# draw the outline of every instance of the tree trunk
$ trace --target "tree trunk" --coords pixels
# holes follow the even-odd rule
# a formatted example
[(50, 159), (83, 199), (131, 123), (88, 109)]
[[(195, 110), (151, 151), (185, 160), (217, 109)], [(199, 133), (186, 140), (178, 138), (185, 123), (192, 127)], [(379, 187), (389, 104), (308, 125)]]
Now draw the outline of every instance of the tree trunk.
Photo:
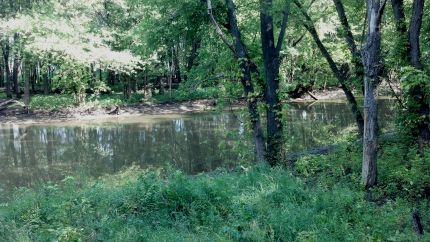
[(377, 138), (378, 134), (377, 113), (376, 89), (378, 84), (379, 84), (381, 71), (380, 55), (381, 49), (381, 34), (380, 30), (382, 17), (385, 4), (381, 4), (381, 0), (367, 0), (367, 11), (368, 27), (367, 42), (362, 54), (365, 68), (365, 77), (364, 81), (365, 85), (364, 116), (363, 156), (362, 173), (362, 182), (366, 189), (372, 187), (377, 184)]
[[(49, 95), (50, 91), (49, 74), (49, 66), (47, 69), (47, 74), (45, 75), (43, 75), (43, 85), (44, 95)], [(40, 68), (39, 66), (39, 70), (41, 70)]]
[[(19, 84), (19, 74), (21, 62), (19, 50), (15, 50), (13, 63), (12, 76), (12, 80), (15, 94), (18, 99), (22, 97), (21, 96)], [(19, 34), (15, 33), (14, 36), (14, 44), (16, 44), (17, 43), (19, 38)]]
[[(424, 6), (424, 0), (414, 0), (413, 4), (412, 13), (409, 30), (410, 53), (410, 57), (411, 63), (415, 68), (420, 69), (424, 68), (421, 62), (420, 37), (420, 34), (422, 26), (422, 22)], [(414, 98), (418, 106), (418, 110), (419, 117), (425, 117), (417, 123), (418, 135), (418, 142), (421, 150), (424, 146), (428, 146), (430, 143), (430, 131), (429, 127), (430, 123), (430, 110), (428, 100), (428, 95), (424, 89), (420, 86), (414, 86), (409, 95)]]
[(25, 65), (26, 71), (25, 69), (25, 74), (26, 74), (24, 78), (25, 83), (24, 88), (24, 100), (25, 108), (27, 112), (28, 113), (29, 113), (30, 95), (30, 87), (31, 71), (32, 69), (28, 63)]
[(364, 132), (364, 119), (359, 109), (358, 104), (354, 95), (351, 91), (346, 84), (347, 78), (347, 72), (346, 68), (339, 69), (337, 65), (331, 55), (326, 48), (319, 37), (314, 25), (313, 24), (312, 20), (303, 7), (299, 1), (293, 2), (298, 6), (302, 13), (305, 18), (305, 22), (304, 25), (307, 30), (311, 35), (318, 47), (321, 53), (328, 63), (330, 68), (337, 79), (341, 85), (341, 87), (346, 97), (349, 104), (350, 104), (351, 110), (354, 115), (357, 126), (358, 127), (359, 135), (362, 136)]
[(199, 39), (193, 41), (191, 52), (189, 58), (188, 56), (187, 71), (190, 72), (195, 63), (195, 61), (198, 55), (198, 49), (200, 48), (201, 44), (201, 40)]
[(227, 14), (230, 27), (229, 29), (230, 33), (234, 40), (234, 44), (232, 45), (227, 41), (223, 33), (215, 19), (212, 13), (211, 1), (207, 0), (208, 6), (208, 14), (216, 30), (220, 37), (227, 46), (234, 54), (235, 58), (239, 61), (239, 65), (242, 75), (240, 80), (242, 85), (247, 102), (248, 111), (250, 116), (253, 133), (254, 142), (255, 146), (256, 158), (259, 163), (265, 162), (265, 153), (266, 149), (264, 139), (263, 131), (261, 127), (261, 119), (258, 110), (258, 101), (254, 96), (254, 87), (252, 81), (252, 72), (256, 71), (255, 64), (250, 59), (246, 47), (243, 43), (241, 37), (241, 33), (238, 26), (235, 10), (235, 6), (232, 0), (225, 0), (228, 9)]
[[(352, 56), (352, 62), (354, 66), (355, 77), (359, 80), (363, 80), (364, 74), (363, 69), (364, 69), (361, 55), (357, 47), (354, 36), (351, 29), (350, 25), (345, 12), (344, 6), (341, 0), (333, 0), (334, 3), (338, 14), (339, 19), (344, 30), (340, 32), (344, 35), (345, 40)], [(361, 87), (364, 91), (364, 84), (365, 83), (361, 82)]]
[(406, 21), (404, 9), (404, 5), (403, 0), (391, 0), (391, 2), (393, 10), (393, 14), (395, 18), (396, 22), (396, 30), (400, 33), (406, 33), (407, 31)]
[(0, 65), (0, 87), (4, 87), (5, 86), (4, 83), (4, 71), (3, 66), (5, 65)]
[(2, 46), (3, 58), (5, 73), (5, 80), (6, 92), (7, 98), (12, 98), (12, 97), (11, 76), (9, 64), (10, 49), (9, 42), (6, 40), (4, 44)]
[(173, 47), (173, 68), (174, 66), (173, 73), (174, 77), (172, 81), (177, 84), (181, 83), (182, 80), (180, 67), (179, 54), (178, 46), (174, 46), (176, 47)]
[[(283, 132), (282, 117), (282, 107), (278, 96), (279, 84), (279, 52), (277, 46), (275, 46), (274, 27), (272, 13), (272, 0), (260, 0), (260, 26), (264, 67), (265, 81), (265, 99), (267, 106), (267, 155), (266, 153), (267, 161), (272, 165), (277, 165), (281, 149)], [(282, 40), (277, 42), (282, 44)]]

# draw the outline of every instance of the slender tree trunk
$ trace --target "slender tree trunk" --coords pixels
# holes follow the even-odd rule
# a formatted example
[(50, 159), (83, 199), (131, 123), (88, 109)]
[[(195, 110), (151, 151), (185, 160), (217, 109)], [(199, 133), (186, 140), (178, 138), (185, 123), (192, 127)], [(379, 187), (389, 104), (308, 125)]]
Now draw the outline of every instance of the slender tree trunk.
[(27, 64), (23, 67), (27, 68), (25, 70), (25, 75), (24, 79), (25, 83), (24, 88), (24, 100), (25, 108), (27, 112), (28, 113), (29, 113), (30, 95), (30, 86), (31, 72), (32, 68), (30, 67), (29, 63), (25, 63)]
[(6, 92), (7, 98), (12, 98), (12, 93), (11, 78), (11, 74), (9, 64), (10, 50), (10, 46), (8, 40), (6, 40), (2, 46), (3, 58), (4, 62), (5, 74), (5, 80)]
[[(354, 66), (355, 77), (360, 80), (363, 80), (364, 76), (364, 70), (361, 53), (360, 52), (357, 47), (354, 36), (351, 29), (344, 7), (342, 0), (333, 0), (334, 3), (342, 26), (343, 27), (342, 32), (348, 47), (352, 56), (352, 62)], [(364, 90), (364, 84), (362, 81), (361, 84), (362, 90)]]
[(298, 6), (302, 13), (305, 18), (305, 22), (304, 25), (307, 30), (311, 35), (318, 47), (321, 53), (328, 63), (330, 68), (335, 76), (339, 82), (344, 93), (350, 106), (356, 122), (360, 136), (362, 136), (364, 132), (364, 119), (359, 109), (358, 104), (354, 95), (346, 84), (347, 78), (347, 72), (346, 68), (339, 68), (329, 52), (320, 39), (314, 25), (313, 26), (312, 20), (303, 7), (299, 1), (293, 2)]
[[(49, 65), (47, 68), (47, 74), (45, 75), (43, 75), (43, 85), (44, 95), (49, 95), (50, 91), (50, 87), (49, 74)], [(39, 70), (41, 70), (40, 68), (39, 66)]]
[(232, 0), (225, 0), (228, 9), (227, 14), (230, 27), (229, 29), (230, 33), (234, 40), (234, 44), (232, 46), (227, 40), (215, 19), (212, 13), (211, 1), (207, 0), (208, 6), (208, 14), (216, 30), (220, 37), (227, 46), (233, 52), (235, 57), (239, 62), (239, 66), (242, 73), (241, 82), (247, 102), (247, 106), (251, 121), (251, 127), (253, 131), (253, 135), (255, 147), (256, 157), (257, 161), (261, 163), (265, 162), (265, 154), (266, 150), (263, 131), (261, 127), (261, 119), (258, 110), (258, 102), (254, 96), (254, 88), (252, 80), (252, 72), (256, 71), (255, 64), (250, 59), (246, 47), (242, 42), (241, 33), (238, 26), (235, 10), (235, 6)]
[(362, 54), (365, 68), (365, 81), (364, 120), (363, 153), (362, 178), (362, 183), (367, 189), (377, 184), (377, 148), (378, 142), (377, 138), (378, 134), (377, 113), (376, 89), (378, 84), (379, 84), (381, 71), (380, 55), (381, 49), (381, 34), (380, 30), (382, 17), (385, 3), (381, 4), (381, 0), (367, 0), (367, 11), (368, 27), (367, 42)]
[(5, 83), (4, 80), (4, 71), (3, 66), (5, 65), (0, 65), (0, 87), (4, 87), (5, 86), (4, 83)]
[(198, 49), (200, 48), (201, 44), (201, 40), (199, 39), (193, 41), (191, 52), (189, 58), (188, 56), (187, 71), (189, 72), (191, 70), (195, 63), (195, 61), (198, 55)]
[(174, 46), (176, 47), (173, 47), (173, 66), (174, 68), (173, 73), (174, 75), (173, 82), (178, 84), (182, 82), (181, 71), (179, 57), (179, 53), (178, 46)]
[[(407, 29), (404, 8), (404, 4), (403, 0), (391, 0), (393, 11), (396, 21), (396, 26), (397, 32), (403, 36), (402, 40), (406, 43), (402, 46), (404, 50), (401, 55), (400, 58), (408, 62), (414, 67), (420, 71), (423, 67), (421, 60), (420, 37), (424, 7), (425, 0), (413, 0), (412, 13), (409, 29)], [(414, 104), (410, 107), (408, 107), (408, 112), (423, 118), (418, 121), (417, 125), (417, 129), (413, 135), (418, 137), (418, 142), (420, 149), (430, 144), (430, 110), (428, 100), (428, 95), (421, 86), (418, 85), (411, 88), (409, 92), (406, 95), (413, 99)]]
[[(411, 64), (416, 68), (420, 70), (424, 68), (421, 62), (420, 35), (422, 26), (422, 22), (424, 6), (424, 0), (414, 0), (412, 10), (412, 17), (410, 23), (409, 32), (410, 52), (410, 56)], [(417, 123), (418, 135), (418, 142), (421, 150), (424, 146), (428, 146), (430, 143), (430, 109), (428, 99), (428, 95), (422, 86), (416, 86), (412, 88), (409, 94), (411, 97), (415, 98), (415, 101), (418, 106), (417, 111), (420, 117), (424, 117)]]
[[(22, 97), (21, 96), (19, 84), (19, 74), (21, 64), (21, 60), (19, 50), (15, 50), (13, 62), (12, 75), (13, 91), (14, 89), (15, 94), (18, 99)], [(19, 34), (15, 33), (14, 36), (14, 44), (16, 45), (19, 39)]]

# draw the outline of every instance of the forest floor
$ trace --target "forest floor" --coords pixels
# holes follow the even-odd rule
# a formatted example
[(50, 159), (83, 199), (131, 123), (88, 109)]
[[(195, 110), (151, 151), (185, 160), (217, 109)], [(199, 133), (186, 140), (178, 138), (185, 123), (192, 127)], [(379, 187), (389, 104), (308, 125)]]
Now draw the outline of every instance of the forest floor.
[[(48, 102), (56, 102), (60, 99), (64, 99), (64, 96), (51, 96), (45, 100), (39, 101), (43, 104), (31, 107), (29, 112), (23, 109), (23, 105), (17, 104), (0, 111), (0, 122), (5, 123), (31, 123), (72, 121), (83, 120), (96, 120), (109, 119), (114, 117), (118, 117), (122, 118), (127, 117), (147, 115), (184, 114), (198, 112), (208, 111), (221, 108), (230, 109), (241, 107), (245, 104), (244, 100), (238, 100), (231, 102), (227, 100), (223, 105), (218, 104), (216, 99), (207, 99), (188, 101), (152, 102), (150, 101), (129, 103), (107, 102), (101, 104), (92, 102), (86, 104), (78, 107), (72, 106), (62, 106), (59, 103), (58, 108), (45, 108), (57, 105)], [(312, 93), (313, 98), (308, 94), (300, 98), (288, 100), (294, 102), (307, 102), (321, 100), (335, 100), (344, 99), (344, 95), (341, 89), (334, 88), (323, 90), (319, 90)], [(0, 104), (7, 99), (1, 98), (0, 97)]]

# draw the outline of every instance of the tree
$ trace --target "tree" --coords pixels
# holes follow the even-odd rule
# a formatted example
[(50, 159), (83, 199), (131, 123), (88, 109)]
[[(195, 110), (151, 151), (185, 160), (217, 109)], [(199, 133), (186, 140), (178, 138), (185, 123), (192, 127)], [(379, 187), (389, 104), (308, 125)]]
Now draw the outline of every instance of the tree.
[[(351, 110), (354, 115), (359, 132), (360, 136), (362, 136), (364, 131), (364, 120), (360, 110), (359, 109), (358, 104), (354, 95), (350, 89), (347, 84), (348, 78), (348, 73), (347, 66), (343, 65), (339, 68), (337, 63), (334, 60), (332, 56), (323, 43), (320, 38), (315, 27), (311, 18), (308, 14), (299, 0), (294, 0), (295, 5), (297, 6), (304, 17), (303, 25), (311, 35), (321, 53), (326, 60), (328, 64), (334, 75), (339, 82), (344, 93), (351, 107)], [(355, 44), (353, 38), (351, 41), (351, 36), (346, 37), (347, 41), (351, 47), (353, 53), (357, 52)]]
[(283, 140), (282, 139), (283, 134), (282, 115), (282, 107), (279, 98), (279, 80), (280, 54), (284, 41), (290, 10), (290, 2), (288, 1), (283, 11), (283, 17), (276, 46), (275, 44), (273, 16), (273, 0), (260, 0), (260, 22), (261, 44), (263, 55), (263, 59), (265, 79), (265, 99), (267, 107), (267, 156), (268, 162), (272, 165), (276, 165), (278, 161)]
[(382, 71), (380, 58), (381, 52), (381, 22), (386, 3), (386, 0), (382, 4), (380, 0), (367, 0), (367, 23), (368, 27), (366, 44), (362, 52), (365, 74), (364, 83), (365, 87), (364, 108), (364, 125), (363, 148), (362, 182), (367, 189), (377, 184), (377, 138), (378, 134), (377, 113), (376, 89), (380, 81), (381, 69)]
[[(423, 70), (423, 65), (421, 61), (421, 57), (420, 36), (421, 32), (424, 7), (424, 0), (414, 0), (412, 6), (412, 12), (409, 29), (407, 27), (403, 0), (391, 0), (394, 15), (396, 22), (396, 29), (400, 36), (400, 44), (399, 48), (404, 48), (400, 52), (401, 54), (400, 59), (409, 64), (418, 70)], [(411, 133), (413, 136), (417, 138), (420, 149), (430, 144), (430, 110), (429, 106), (428, 95), (422, 82), (417, 82), (408, 85), (406, 96), (408, 100), (406, 103), (406, 115), (414, 118), (415, 127), (412, 128)], [(417, 77), (416, 80), (421, 79)]]
[(239, 63), (240, 70), (242, 75), (240, 79), (247, 102), (248, 112), (250, 116), (256, 152), (257, 161), (261, 162), (265, 161), (265, 152), (266, 150), (263, 131), (261, 127), (261, 119), (258, 110), (258, 101), (254, 93), (255, 89), (252, 80), (252, 73), (258, 71), (256, 66), (252, 61), (248, 53), (248, 51), (242, 39), (242, 36), (238, 26), (235, 6), (232, 0), (226, 0), (228, 21), (230, 33), (234, 40), (234, 45), (230, 44), (227, 38), (224, 34), (214, 16), (212, 6), (211, 0), (207, 0), (208, 10), (208, 14), (218, 34), (225, 44), (232, 52)]

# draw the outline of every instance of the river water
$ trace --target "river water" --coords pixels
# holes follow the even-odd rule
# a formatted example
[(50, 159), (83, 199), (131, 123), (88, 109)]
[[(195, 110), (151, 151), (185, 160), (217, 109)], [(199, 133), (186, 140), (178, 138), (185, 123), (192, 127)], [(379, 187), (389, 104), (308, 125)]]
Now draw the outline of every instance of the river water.
[[(34, 185), (41, 182), (62, 180), (66, 176), (81, 173), (92, 176), (114, 173), (129, 166), (152, 167), (171, 167), (178, 168), (189, 174), (193, 174), (213, 170), (221, 166), (233, 166), (239, 163), (253, 161), (252, 143), (247, 128), (246, 116), (240, 111), (233, 112), (192, 114), (188, 115), (115, 118), (108, 120), (52, 123), (30, 125), (8, 124), (0, 124), (0, 192), (7, 193), (17, 187)], [(341, 133), (355, 124), (348, 105), (342, 101), (326, 101), (314, 103), (289, 103), (287, 119), (285, 123), (287, 150), (296, 151), (330, 143)], [(380, 127), (388, 127), (393, 122), (394, 102), (390, 100), (380, 100), (379, 109)]]

